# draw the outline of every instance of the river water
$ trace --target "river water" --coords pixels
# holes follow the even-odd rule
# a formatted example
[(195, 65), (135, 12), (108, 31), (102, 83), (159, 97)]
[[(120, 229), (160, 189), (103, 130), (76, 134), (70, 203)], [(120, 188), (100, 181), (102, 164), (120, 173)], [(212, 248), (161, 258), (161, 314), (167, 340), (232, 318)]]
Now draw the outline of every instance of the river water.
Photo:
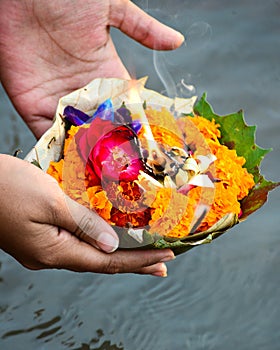
[[(6, 350), (115, 349), (136, 350), (194, 350), (211, 349), (278, 350), (280, 346), (280, 253), (280, 218), (279, 214), (280, 190), (275, 190), (270, 195), (268, 203), (245, 222), (239, 225), (210, 245), (198, 247), (180, 256), (169, 265), (169, 277), (165, 279), (132, 275), (121, 275), (109, 276), (94, 274), (81, 274), (64, 271), (47, 271), (33, 272), (25, 269), (3, 252), (0, 253), (0, 350)], [(247, 123), (257, 125), (257, 141), (260, 146), (274, 149), (262, 163), (262, 173), (268, 178), (275, 181), (279, 180), (280, 134), (280, 2), (272, 0), (223, 1), (219, 0), (147, 0), (135, 2), (141, 7), (161, 20), (175, 27), (186, 35), (186, 44), (175, 52), (156, 55), (115, 31), (112, 33), (119, 51), (131, 73), (138, 77), (149, 75), (148, 87), (171, 94), (176, 91), (185, 97), (189, 92), (180, 88), (179, 84), (181, 80), (194, 86), (198, 95), (207, 90), (209, 100), (217, 113), (224, 114), (244, 109)], [(2, 89), (0, 93), (1, 117), (1, 153), (12, 153), (18, 146), (26, 153), (36, 141), (11, 106)]]

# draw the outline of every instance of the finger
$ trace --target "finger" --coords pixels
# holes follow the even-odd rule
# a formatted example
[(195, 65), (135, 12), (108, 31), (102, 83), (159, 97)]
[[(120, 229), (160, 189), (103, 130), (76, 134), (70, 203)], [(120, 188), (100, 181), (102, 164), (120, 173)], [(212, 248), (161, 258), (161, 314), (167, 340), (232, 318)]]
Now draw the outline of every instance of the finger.
[(159, 262), (159, 263), (146, 267), (142, 268), (139, 270), (134, 271), (134, 273), (141, 274), (149, 274), (154, 276), (163, 277), (167, 277), (167, 267), (164, 262)]
[[(56, 256), (52, 259), (54, 267), (68, 269), (80, 272), (90, 272), (111, 274), (120, 273), (133, 273), (162, 275), (166, 275), (166, 268), (164, 262), (169, 261), (174, 259), (174, 254), (170, 249), (156, 250), (119, 250), (111, 254), (107, 254), (82, 241), (80, 241), (74, 236), (69, 235), (67, 231), (61, 229), (60, 238), (63, 243), (60, 248), (55, 251)], [(64, 235), (67, 239), (62, 239)]]
[(109, 24), (120, 29), (124, 33), (140, 43), (150, 48), (160, 50), (169, 50), (177, 48), (183, 43), (184, 39), (183, 35), (175, 30), (161, 23), (147, 14), (142, 10), (130, 1), (124, 0), (112, 0), (111, 3), (109, 18)]
[(53, 224), (63, 228), (74, 234), (78, 238), (108, 253), (115, 251), (118, 247), (119, 241), (118, 236), (111, 226), (104, 221), (97, 213), (81, 205), (65, 195), (65, 202), (62, 208), (59, 208), (59, 213), (55, 217), (55, 221)]

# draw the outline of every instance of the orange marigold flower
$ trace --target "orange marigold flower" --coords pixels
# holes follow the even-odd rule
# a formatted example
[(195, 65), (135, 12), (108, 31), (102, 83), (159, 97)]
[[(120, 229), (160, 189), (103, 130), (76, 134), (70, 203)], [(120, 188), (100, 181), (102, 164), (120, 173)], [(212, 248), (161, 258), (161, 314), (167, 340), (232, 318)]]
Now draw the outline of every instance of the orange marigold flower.
[(108, 199), (106, 192), (99, 186), (95, 186), (87, 188), (87, 194), (89, 199), (90, 207), (91, 209), (95, 209), (98, 214), (105, 220), (110, 220), (111, 214), (112, 204)]
[(89, 207), (88, 196), (87, 198), (86, 189), (88, 180), (86, 179), (84, 169), (84, 164), (78, 152), (74, 136), (81, 127), (72, 126), (71, 127), (67, 134), (67, 137), (64, 144), (64, 159), (62, 159), (58, 162), (50, 162), (49, 169), (48, 167), (47, 173), (54, 177), (58, 182), (60, 186), (67, 195), (81, 204)]
[(67, 133), (64, 143), (64, 154), (66, 154), (68, 149), (69, 144), (71, 143), (74, 137), (81, 127), (79, 126), (74, 126), (72, 125), (70, 129), (67, 132)]
[[(173, 146), (184, 148), (184, 143), (182, 134), (172, 114), (166, 108), (162, 108), (159, 110), (152, 109), (150, 106), (145, 111), (151, 129), (156, 142), (166, 145), (170, 147), (175, 147)], [(145, 131), (141, 130), (138, 136), (141, 140), (143, 147), (146, 148), (146, 141), (144, 136), (144, 132)]]
[(122, 227), (127, 226), (128, 222), (132, 227), (142, 227), (147, 225), (150, 219), (150, 208), (147, 207), (142, 199), (142, 192), (140, 188), (136, 182), (124, 182), (122, 181), (118, 184), (113, 182), (107, 185), (106, 188), (107, 195), (109, 199), (113, 206), (111, 213), (111, 221), (115, 224)]
[(209, 121), (209, 120), (204, 118), (204, 117), (199, 116), (195, 115), (197, 116), (186, 118), (196, 125), (199, 130), (207, 140), (208, 139), (215, 141), (218, 141), (218, 137), (219, 139), (221, 135), (219, 128), (220, 125), (215, 123), (215, 120)]
[[(98, 186), (89, 187), (89, 176), (85, 171), (85, 165), (78, 152), (74, 136), (80, 128), (89, 126), (72, 127), (68, 132), (64, 147), (64, 158), (58, 162), (51, 162), (47, 172), (56, 179), (66, 194), (80, 203), (94, 210), (110, 224), (125, 227), (128, 223), (133, 227), (143, 227), (150, 226), (149, 231), (164, 236), (182, 238), (188, 235), (194, 223), (196, 207), (201, 203), (211, 203), (210, 209), (197, 231), (203, 231), (209, 228), (225, 215), (231, 212), (240, 215), (240, 202), (254, 185), (253, 177), (244, 166), (246, 161), (244, 157), (238, 156), (235, 150), (231, 150), (218, 142), (221, 135), (219, 125), (200, 116), (175, 119), (167, 109), (155, 110), (147, 107), (146, 112), (155, 140), (160, 143), (170, 147), (184, 147), (184, 142), (192, 148), (194, 156), (213, 154), (217, 159), (207, 168), (212, 175), (220, 181), (215, 183), (215, 193), (206, 191), (200, 187), (192, 188), (186, 196), (173, 189), (158, 186), (154, 183), (149, 183), (149, 178), (141, 176), (135, 181), (117, 183), (113, 182), (108, 183), (105, 188)], [(144, 147), (146, 142), (142, 130), (139, 136)]]
[[(152, 212), (151, 219), (149, 223), (151, 233), (157, 233), (163, 236), (174, 237), (178, 238), (187, 236), (190, 231), (190, 227), (194, 217), (194, 212), (199, 200), (199, 196), (186, 196), (177, 192), (170, 188), (162, 188), (158, 190), (155, 201), (151, 204)], [(189, 192), (195, 194), (199, 189), (195, 191), (191, 191)]]
[(150, 208), (147, 208), (135, 213), (127, 213), (122, 211), (117, 208), (113, 207), (111, 213), (111, 223), (117, 226), (122, 227), (127, 227), (128, 223), (131, 227), (135, 228), (140, 227), (146, 227), (148, 223), (151, 218), (151, 212)]
[[(211, 152), (218, 158), (214, 163), (215, 169), (215, 176), (221, 181), (215, 184), (215, 195), (210, 210), (200, 226), (199, 231), (205, 230), (209, 228), (225, 215), (231, 212), (237, 215), (240, 213), (240, 200), (247, 196), (249, 191), (254, 185), (253, 174), (248, 173), (247, 169), (242, 167), (245, 163), (245, 158), (237, 155), (235, 150), (230, 150), (225, 146), (220, 144), (219, 139), (220, 136), (219, 125), (202, 117), (197, 116), (195, 117), (187, 117), (199, 128), (210, 148)], [(193, 190), (190, 193), (191, 196)]]
[(212, 137), (217, 141), (217, 136), (219, 131), (215, 128), (217, 128), (213, 123), (209, 123), (209, 131), (208, 133), (207, 128), (203, 123), (204, 117), (203, 120), (200, 120), (201, 117), (182, 117), (177, 120), (177, 123), (184, 137), (185, 142), (188, 146), (193, 152), (197, 152), (197, 154), (204, 155), (210, 154), (211, 152), (210, 148), (207, 142), (207, 136)]
[(56, 179), (60, 186), (62, 186), (62, 172), (64, 164), (64, 160), (62, 158), (61, 160), (57, 162), (51, 161), (49, 165), (49, 168), (47, 169), (47, 173)]

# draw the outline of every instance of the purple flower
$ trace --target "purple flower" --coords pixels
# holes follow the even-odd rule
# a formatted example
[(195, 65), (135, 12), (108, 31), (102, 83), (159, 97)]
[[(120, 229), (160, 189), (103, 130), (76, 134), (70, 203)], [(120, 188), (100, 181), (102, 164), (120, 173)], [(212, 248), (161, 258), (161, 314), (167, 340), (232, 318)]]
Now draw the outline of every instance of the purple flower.
[(71, 106), (66, 106), (68, 107), (65, 107), (63, 114), (66, 120), (72, 124), (76, 126), (80, 126), (81, 125), (89, 122), (91, 118), (90, 116), (80, 110), (75, 108)]
[(131, 128), (132, 128), (135, 133), (138, 134), (142, 126), (139, 120), (132, 120), (131, 114), (130, 110), (123, 105), (123, 106), (116, 110), (114, 117), (114, 122), (117, 124), (123, 125), (127, 125)]
[(114, 114), (112, 100), (109, 98), (101, 104), (99, 105), (97, 109), (93, 115), (93, 119), (98, 118), (102, 119), (103, 120), (108, 120), (113, 122), (114, 120)]

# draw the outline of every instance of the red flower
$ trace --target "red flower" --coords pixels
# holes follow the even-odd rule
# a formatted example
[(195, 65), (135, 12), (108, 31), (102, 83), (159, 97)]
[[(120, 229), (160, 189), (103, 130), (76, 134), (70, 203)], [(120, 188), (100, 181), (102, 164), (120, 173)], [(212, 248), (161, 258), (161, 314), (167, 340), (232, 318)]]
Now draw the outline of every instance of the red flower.
[(111, 121), (107, 120), (103, 120), (99, 118), (96, 118), (91, 124), (89, 128), (81, 128), (75, 136), (76, 143), (77, 143), (80, 154), (85, 162), (87, 162), (89, 156), (91, 151), (96, 144), (98, 140), (108, 132), (115, 129), (115, 126)]
[(88, 129), (81, 128), (76, 135), (76, 141), (80, 154), (86, 163), (86, 172), (89, 178), (89, 186), (98, 185), (102, 182), (117, 181), (134, 181), (138, 176), (140, 170), (144, 170), (144, 165), (139, 148), (135, 140), (137, 136), (133, 130), (126, 126), (116, 126), (110, 121), (96, 118)]
[(138, 177), (140, 170), (144, 170), (144, 166), (138, 146), (135, 141), (136, 134), (129, 128), (125, 126), (119, 126), (109, 132), (98, 140), (89, 156), (89, 160), (87, 166), (93, 167), (94, 171), (101, 180), (106, 182), (111, 181), (124, 181), (128, 182), (134, 180)]

